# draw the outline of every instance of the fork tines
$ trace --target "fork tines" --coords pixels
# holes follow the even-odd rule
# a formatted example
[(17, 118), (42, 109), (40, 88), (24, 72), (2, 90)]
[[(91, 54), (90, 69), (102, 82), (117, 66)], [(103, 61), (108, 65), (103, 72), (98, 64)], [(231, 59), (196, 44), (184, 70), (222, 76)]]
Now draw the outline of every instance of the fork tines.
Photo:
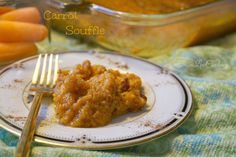
[[(58, 63), (59, 58), (58, 54), (56, 55), (50, 54), (48, 58), (48, 54), (42, 55), (40, 54), (37, 61), (33, 76), (32, 81), (32, 85), (37, 85), (50, 87), (52, 88), (55, 84), (57, 79)], [(53, 74), (52, 72), (53, 70)]]

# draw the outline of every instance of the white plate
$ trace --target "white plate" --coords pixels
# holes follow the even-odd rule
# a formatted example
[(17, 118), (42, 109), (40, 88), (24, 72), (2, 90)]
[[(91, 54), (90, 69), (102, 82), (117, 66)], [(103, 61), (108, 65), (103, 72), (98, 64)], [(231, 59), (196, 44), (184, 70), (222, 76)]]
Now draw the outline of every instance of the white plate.
[[(154, 139), (163, 135), (178, 127), (188, 116), (190, 112), (192, 104), (192, 96), (190, 90), (185, 82), (177, 75), (159, 66), (137, 58), (123, 55), (108, 53), (82, 52), (67, 52), (59, 55), (59, 62), (60, 68), (69, 68), (88, 59), (94, 64), (101, 64), (108, 68), (118, 69), (122, 71), (126, 71), (134, 73), (142, 78), (145, 95), (147, 96), (147, 107), (139, 112), (127, 114), (113, 120), (111, 124), (103, 127), (93, 128), (73, 128), (59, 124), (55, 115), (51, 98), (44, 98), (38, 117), (38, 127), (36, 132), (35, 141), (59, 146), (83, 148), (86, 149), (104, 149), (125, 147), (141, 143)], [(19, 136), (21, 131), (26, 120), (30, 105), (33, 95), (27, 90), (32, 77), (37, 57), (28, 58), (15, 63), (7, 67), (0, 72), (0, 123), (2, 127)]]

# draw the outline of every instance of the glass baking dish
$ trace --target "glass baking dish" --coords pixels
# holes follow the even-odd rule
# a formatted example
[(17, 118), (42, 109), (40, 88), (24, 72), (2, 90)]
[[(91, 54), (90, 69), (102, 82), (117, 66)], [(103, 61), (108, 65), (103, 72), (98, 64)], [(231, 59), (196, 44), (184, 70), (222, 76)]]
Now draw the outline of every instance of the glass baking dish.
[[(71, 18), (61, 18), (56, 19), (52, 16), (48, 19), (53, 27), (65, 33), (65, 35), (72, 36), (77, 36), (91, 40), (107, 48), (123, 53), (145, 57), (150, 57), (165, 53), (169, 53), (176, 48), (187, 47), (216, 37), (236, 29), (236, 0), (221, 0), (205, 5), (186, 10), (165, 14), (134, 14), (116, 11), (96, 5), (90, 5), (86, 8), (81, 10), (73, 6), (74, 4), (59, 0), (49, 0), (47, 3), (47, 7), (46, 11), (49, 15), (44, 15), (49, 17), (54, 14), (61, 14), (71, 15)], [(99, 34), (79, 35), (74, 32), (76, 28), (82, 29), (91, 28), (91, 26), (104, 30), (104, 33)], [(71, 30), (67, 27), (73, 28), (74, 33), (70, 33)]]

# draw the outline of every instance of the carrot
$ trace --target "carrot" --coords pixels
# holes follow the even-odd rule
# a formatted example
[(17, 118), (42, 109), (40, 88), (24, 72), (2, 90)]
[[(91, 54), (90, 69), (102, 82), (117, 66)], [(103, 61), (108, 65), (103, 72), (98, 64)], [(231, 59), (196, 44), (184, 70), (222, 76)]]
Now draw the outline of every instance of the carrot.
[(5, 21), (0, 21), (0, 42), (33, 42), (40, 41), (47, 37), (48, 33), (48, 31), (46, 27), (42, 25), (37, 24), (25, 23), (21, 22)]
[(0, 62), (6, 62), (23, 58), (34, 55), (37, 53), (37, 48), (35, 44), (33, 43), (0, 43)]
[(13, 11), (8, 12), (0, 16), (0, 20), (15, 21), (27, 22), (32, 23), (39, 23), (40, 21), (40, 13), (37, 8), (33, 7), (26, 7), (28, 8), (23, 8), (17, 9)]
[(3, 6), (5, 7), (1, 6), (0, 7), (0, 15), (11, 11), (15, 9), (14, 8)]

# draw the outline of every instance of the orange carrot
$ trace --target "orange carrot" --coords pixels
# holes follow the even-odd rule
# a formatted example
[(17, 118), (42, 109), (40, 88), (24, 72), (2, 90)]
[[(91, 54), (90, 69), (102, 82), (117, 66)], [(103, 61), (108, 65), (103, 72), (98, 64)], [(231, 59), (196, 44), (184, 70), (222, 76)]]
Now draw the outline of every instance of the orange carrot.
[(47, 37), (48, 33), (48, 31), (46, 27), (42, 25), (37, 24), (25, 23), (21, 22), (5, 21), (0, 21), (0, 42), (33, 42), (40, 41)]
[(39, 23), (40, 21), (40, 13), (37, 8), (33, 7), (26, 7), (28, 8), (23, 8), (17, 9), (13, 11), (8, 12), (0, 16), (0, 20), (17, 21), (33, 23)]
[(15, 9), (14, 8), (3, 6), (5, 7), (1, 6), (0, 7), (0, 15), (11, 11)]
[(9, 61), (16, 60), (30, 56), (37, 54), (37, 48), (35, 44), (33, 43), (0, 43), (0, 62), (7, 62)]

